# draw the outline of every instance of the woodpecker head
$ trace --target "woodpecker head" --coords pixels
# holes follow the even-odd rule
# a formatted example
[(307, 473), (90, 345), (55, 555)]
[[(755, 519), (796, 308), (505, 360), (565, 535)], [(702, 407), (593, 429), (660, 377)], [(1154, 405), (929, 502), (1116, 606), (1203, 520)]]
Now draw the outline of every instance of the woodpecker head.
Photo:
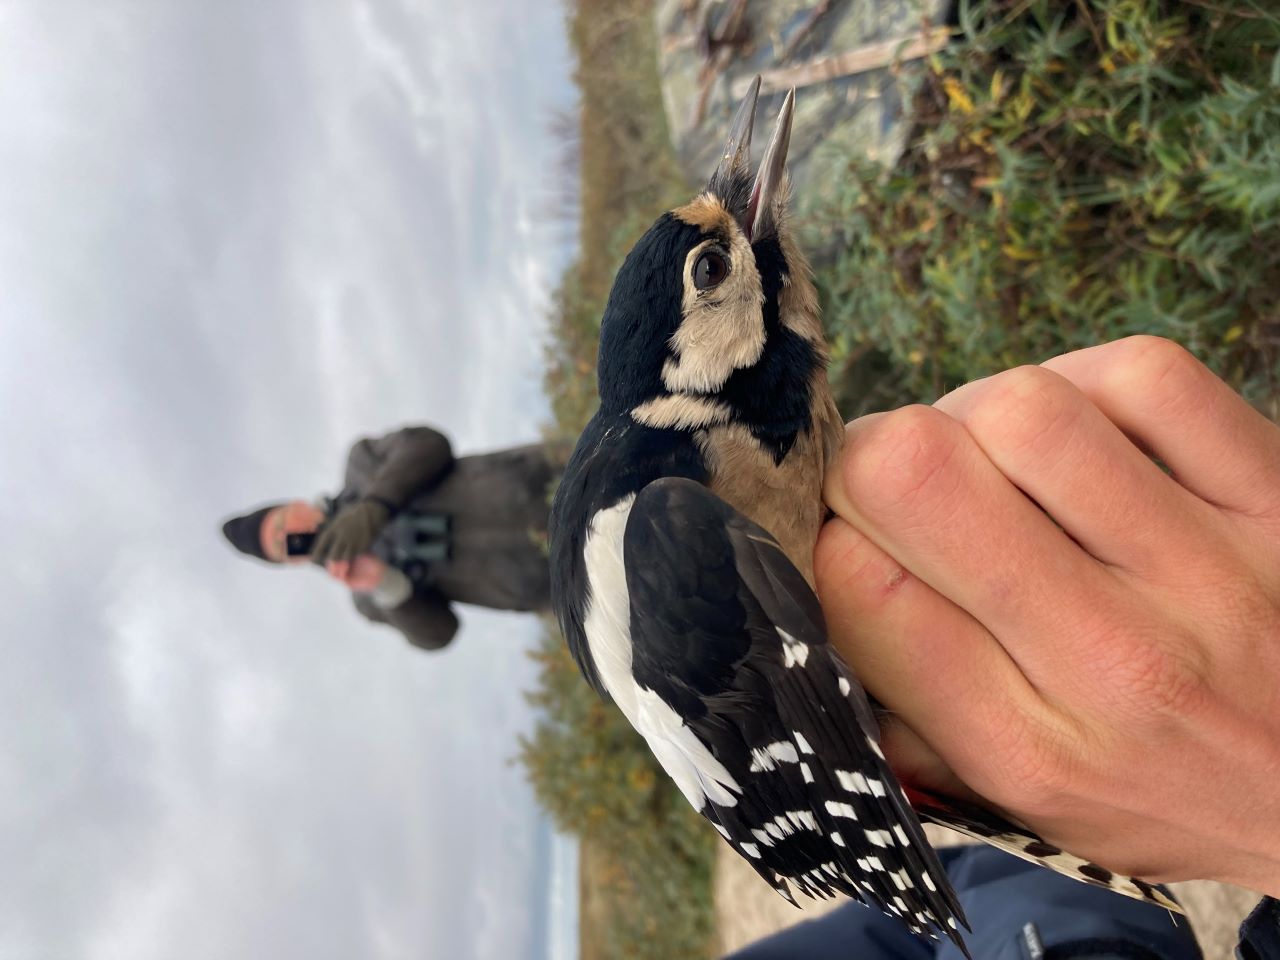
[(757, 77), (737, 113), (721, 160), (704, 191), (690, 202), (663, 215), (636, 244), (617, 275), (602, 322), (598, 376), (602, 409), (610, 413), (628, 412), (649, 426), (694, 429), (725, 416), (784, 439), (808, 421), (810, 380), (826, 358), (816, 297), (807, 265), (791, 235), (787, 215), (790, 188), (785, 167), (793, 117), (794, 90), (786, 96), (758, 171), (752, 175), (750, 147), (759, 89)]

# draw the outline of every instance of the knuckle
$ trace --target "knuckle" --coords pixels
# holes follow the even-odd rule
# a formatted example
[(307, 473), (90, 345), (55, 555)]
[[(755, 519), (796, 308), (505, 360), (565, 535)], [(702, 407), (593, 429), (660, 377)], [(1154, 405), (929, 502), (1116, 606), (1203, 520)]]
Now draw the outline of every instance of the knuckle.
[(1062, 450), (1064, 435), (1085, 409), (1083, 400), (1065, 379), (1046, 369), (1036, 366), (1022, 366), (996, 376), (981, 401), (967, 418), (967, 426), (983, 446), (999, 453), (1002, 459), (1035, 460)]
[(1139, 335), (1122, 341), (1126, 355), (1122, 361), (1125, 379), (1129, 389), (1137, 391), (1150, 402), (1160, 406), (1175, 402), (1183, 396), (1190, 387), (1202, 380), (1205, 369), (1189, 351), (1172, 340), (1149, 335)]
[(884, 415), (858, 439), (848, 460), (847, 488), (854, 500), (877, 510), (899, 508), (916, 509), (936, 492), (939, 479), (944, 476), (956, 452), (957, 444), (953, 421), (944, 414), (927, 406), (911, 405)]
[(1207, 662), (1193, 642), (1180, 642), (1168, 636), (1158, 637), (1148, 633), (1138, 633), (1105, 641), (1110, 648), (1102, 663), (1102, 681), (1109, 700), (1124, 713), (1155, 722), (1170, 718), (1188, 718), (1198, 715), (1210, 696)]

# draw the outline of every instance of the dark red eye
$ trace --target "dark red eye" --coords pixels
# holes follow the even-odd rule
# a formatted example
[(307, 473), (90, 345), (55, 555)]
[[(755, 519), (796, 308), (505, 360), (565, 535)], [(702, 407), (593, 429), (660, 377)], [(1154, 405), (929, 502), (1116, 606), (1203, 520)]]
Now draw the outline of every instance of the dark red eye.
[(705, 290), (716, 286), (722, 282), (729, 273), (729, 264), (724, 255), (715, 251), (706, 251), (696, 261), (693, 272), (693, 278), (695, 287), (700, 290)]

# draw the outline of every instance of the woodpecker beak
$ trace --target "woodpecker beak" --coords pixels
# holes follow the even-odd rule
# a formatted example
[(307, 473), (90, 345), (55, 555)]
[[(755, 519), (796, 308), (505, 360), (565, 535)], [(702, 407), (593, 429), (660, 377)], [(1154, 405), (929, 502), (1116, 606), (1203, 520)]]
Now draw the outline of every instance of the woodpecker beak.
[(742, 224), (750, 198), (750, 149), (760, 85), (760, 77), (756, 76), (735, 115), (721, 159), (707, 186), (708, 192), (719, 198)]
[(750, 225), (746, 232), (752, 242), (758, 239), (775, 233), (780, 219), (778, 205), (786, 202), (786, 164), (792, 125), (795, 93), (793, 87), (787, 94), (775, 125), (774, 131), (755, 181), (749, 206)]
[(758, 173), (752, 181), (750, 169), (750, 149), (761, 78), (757, 76), (751, 85), (734, 118), (721, 160), (708, 184), (708, 191), (720, 199), (735, 217), (751, 242), (773, 233), (777, 227), (779, 219), (775, 204), (784, 200), (785, 169), (792, 124), (794, 103), (794, 89), (788, 92), (776, 122), (773, 134)]

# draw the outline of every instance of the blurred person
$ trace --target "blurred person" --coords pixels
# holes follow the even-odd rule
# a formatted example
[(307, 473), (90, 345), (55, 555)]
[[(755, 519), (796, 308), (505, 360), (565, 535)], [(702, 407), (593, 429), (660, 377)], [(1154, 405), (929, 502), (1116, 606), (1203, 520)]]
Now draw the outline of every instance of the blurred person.
[[(513, 611), (540, 611), (549, 607), (549, 574), (545, 542), (550, 493), (563, 468), (568, 451), (555, 444), (537, 444), (455, 458), (446, 435), (428, 426), (410, 426), (379, 437), (359, 439), (349, 451), (341, 491), (316, 503), (301, 499), (266, 504), (222, 524), (223, 535), (240, 553), (277, 566), (319, 565), (351, 592), (356, 609), (369, 621), (393, 626), (416, 648), (433, 651), (449, 645), (459, 628), (453, 602)], [(290, 553), (290, 540), (301, 552)]]

